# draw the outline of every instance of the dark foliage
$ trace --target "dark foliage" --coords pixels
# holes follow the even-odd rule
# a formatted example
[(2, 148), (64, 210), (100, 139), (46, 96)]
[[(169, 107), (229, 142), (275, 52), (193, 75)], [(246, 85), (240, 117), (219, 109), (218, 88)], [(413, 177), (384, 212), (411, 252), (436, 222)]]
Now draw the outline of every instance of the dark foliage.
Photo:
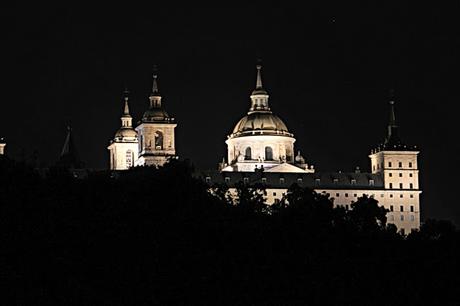
[(459, 233), (446, 221), (427, 221), (420, 230), (404, 238), (397, 234), (395, 227), (386, 225), (386, 212), (373, 198), (361, 197), (348, 211), (341, 207), (335, 208), (327, 195), (293, 185), (283, 200), (270, 207), (263, 202), (264, 186), (237, 185), (237, 199), (233, 203), (227, 195), (227, 186), (213, 186), (211, 194), (204, 182), (193, 177), (193, 167), (187, 162), (173, 161), (160, 169), (137, 168), (121, 173), (116, 178), (110, 173), (96, 173), (84, 180), (77, 180), (61, 172), (55, 172), (48, 178), (42, 179), (26, 166), (3, 158), (0, 162), (0, 233), (1, 237), (0, 272), (3, 287), (2, 304), (35, 305), (149, 305), (153, 304), (274, 305), (428, 305), (457, 305), (459, 301), (456, 290), (460, 280), (458, 272), (460, 253)]

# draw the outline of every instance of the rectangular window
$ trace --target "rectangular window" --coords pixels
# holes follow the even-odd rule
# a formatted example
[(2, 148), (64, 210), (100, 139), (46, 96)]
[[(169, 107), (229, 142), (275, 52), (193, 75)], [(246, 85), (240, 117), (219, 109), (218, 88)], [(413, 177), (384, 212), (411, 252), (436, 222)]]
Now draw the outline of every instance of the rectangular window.
[(318, 185), (320, 185), (320, 179), (318, 178), (315, 179), (315, 184)]
[(351, 185), (356, 185), (356, 179), (351, 179)]
[(336, 197), (339, 197), (339, 193), (336, 193)]
[(413, 198), (414, 197), (412, 193), (410, 196), (410, 198)]
[(411, 173), (410, 172), (409, 177), (413, 177), (413, 174)]
[(276, 196), (276, 192), (273, 192), (273, 196)]
[(413, 183), (410, 183), (410, 189), (413, 189)]
[(374, 180), (370, 179), (372, 180), (369, 180), (369, 186), (374, 186)]
[(249, 182), (249, 178), (248, 177), (244, 177), (243, 179), (244, 183), (248, 183)]
[(404, 208), (401, 204), (400, 209), (400, 211), (403, 212), (404, 210)]
[(393, 194), (390, 194), (390, 198), (393, 198)]
[(403, 189), (403, 183), (400, 183), (399, 186), (400, 189)]
[(348, 210), (349, 210), (349, 205), (345, 205), (345, 209)]
[(409, 168), (412, 168), (412, 162), (409, 162)]
[(415, 216), (413, 215), (410, 216), (410, 221), (415, 221)]
[(354, 194), (354, 197), (357, 197), (357, 194)]
[(373, 171), (375, 171), (375, 165), (373, 165)]
[(389, 217), (389, 221), (394, 221), (394, 215), (390, 215)]
[(399, 177), (402, 177), (404, 175), (401, 173), (399, 173)]
[(382, 199), (384, 196), (384, 194), (381, 194)]
[(392, 173), (389, 173), (389, 177), (392, 177)]
[[(405, 235), (405, 230), (403, 227), (400, 231), (401, 235)], [(403, 221), (403, 217), (402, 220), (400, 221)]]
[(298, 178), (297, 181), (298, 183), (302, 183), (303, 179), (302, 178)]
[(388, 165), (391, 169), (392, 166), (392, 162), (389, 162)]
[(280, 178), (280, 180), (279, 178), (280, 184), (284, 184), (285, 180), (284, 178)]
[(334, 184), (338, 184), (338, 179), (336, 178), (333, 179)]
[(394, 210), (394, 209), (393, 205), (390, 205), (390, 211), (393, 212)]
[(262, 183), (266, 183), (267, 178), (266, 180), (265, 176), (263, 179), (262, 177)]
[(211, 181), (211, 177), (207, 176), (205, 179), (207, 183), (210, 183)]
[(410, 212), (414, 212), (414, 206), (410, 206)]
[(345, 193), (345, 197), (348, 197), (348, 193)]
[(389, 188), (392, 189), (393, 188), (393, 184), (391, 183), (389, 183)]
[(226, 183), (230, 182), (230, 177), (225, 177), (225, 181)]
[(404, 215), (401, 215), (400, 218), (401, 221), (404, 221)]
[(399, 168), (402, 168), (402, 162), (399, 162), (398, 164)]
[(400, 198), (403, 198), (403, 194), (400, 194)]

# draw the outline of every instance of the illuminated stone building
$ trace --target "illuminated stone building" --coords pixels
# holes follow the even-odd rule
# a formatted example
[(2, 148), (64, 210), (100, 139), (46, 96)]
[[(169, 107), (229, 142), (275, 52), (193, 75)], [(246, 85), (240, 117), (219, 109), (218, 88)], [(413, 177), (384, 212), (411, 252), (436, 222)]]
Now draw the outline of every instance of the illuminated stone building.
[(239, 121), (226, 141), (228, 148), (228, 160), (221, 163), (219, 172), (202, 173), (208, 184), (225, 183), (230, 187), (230, 194), (235, 192), (234, 185), (241, 181), (248, 184), (261, 183), (267, 188), (266, 200), (268, 204), (273, 204), (284, 196), (291, 184), (295, 183), (303, 187), (309, 187), (320, 193), (328, 193), (334, 200), (334, 205), (340, 205), (349, 210), (351, 202), (364, 195), (373, 197), (388, 210), (388, 223), (394, 223), (404, 234), (420, 226), (420, 190), (418, 182), (418, 169), (417, 156), (419, 152), (414, 146), (408, 146), (400, 140), (394, 112), (394, 102), (390, 100), (390, 119), (387, 135), (383, 143), (372, 150), (370, 156), (372, 172), (361, 172), (359, 168), (350, 173), (336, 172), (318, 172), (303, 159), (299, 152), (294, 158), (294, 135), (290, 133), (282, 120), (272, 112), (268, 104), (268, 94), (262, 87), (261, 66), (257, 66), (256, 88), (250, 96), (251, 104), (248, 114)]
[(132, 125), (132, 118), (129, 113), (128, 97), (126, 92), (125, 97), (124, 111), (121, 120), (122, 123), (120, 128), (116, 133), (114, 138), (108, 147), (110, 154), (110, 170), (125, 170), (135, 166), (162, 166), (168, 159), (176, 157), (175, 142), (175, 132), (174, 130), (177, 125), (174, 118), (169, 115), (162, 106), (162, 98), (158, 89), (157, 75), (153, 75), (153, 84), (152, 91), (149, 97), (149, 108), (145, 111), (141, 120), (135, 130)]

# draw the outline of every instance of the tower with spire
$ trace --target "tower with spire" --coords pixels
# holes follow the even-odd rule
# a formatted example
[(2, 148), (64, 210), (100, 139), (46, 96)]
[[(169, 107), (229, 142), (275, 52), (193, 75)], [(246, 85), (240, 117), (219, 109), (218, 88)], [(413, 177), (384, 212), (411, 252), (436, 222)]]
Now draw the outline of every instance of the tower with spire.
[(149, 107), (145, 112), (139, 124), (136, 128), (138, 135), (138, 146), (139, 154), (136, 162), (136, 166), (161, 166), (171, 158), (176, 158), (175, 139), (175, 128), (177, 125), (174, 118), (167, 113), (162, 104), (162, 97), (159, 91), (158, 82), (158, 76), (156, 72), (153, 75), (153, 80), (152, 91), (149, 97)]
[(383, 142), (371, 151), (369, 157), (371, 161), (371, 173), (380, 175), (383, 181), (384, 188), (389, 194), (389, 199), (378, 199), (381, 205), (382, 204), (391, 208), (388, 216), (389, 222), (395, 224), (399, 228), (420, 227), (420, 198), (421, 191), (419, 185), (419, 177), (418, 158), (419, 150), (414, 146), (408, 145), (401, 140), (395, 113), (395, 102), (392, 96), (389, 102), (389, 121), (387, 129), (387, 134)]
[(123, 97), (124, 102), (123, 111), (121, 118), (121, 126), (115, 134), (114, 138), (112, 139), (108, 148), (110, 155), (110, 170), (126, 170), (134, 166), (138, 156), (138, 136), (136, 131), (132, 125), (132, 118), (129, 109), (129, 93), (127, 89), (125, 89)]

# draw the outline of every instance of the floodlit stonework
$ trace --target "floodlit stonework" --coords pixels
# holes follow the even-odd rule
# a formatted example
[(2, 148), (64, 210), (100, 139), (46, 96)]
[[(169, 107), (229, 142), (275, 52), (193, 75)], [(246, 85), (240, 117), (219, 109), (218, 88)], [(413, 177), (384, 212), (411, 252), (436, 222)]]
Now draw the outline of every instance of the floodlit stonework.
[(2, 139), (4, 138), (0, 138), (0, 155), (4, 155), (5, 154), (5, 150), (6, 144), (4, 140)]
[(174, 130), (177, 125), (174, 118), (169, 116), (162, 106), (161, 96), (158, 89), (157, 75), (154, 75), (152, 92), (149, 97), (150, 104), (135, 130), (132, 126), (132, 118), (129, 113), (128, 100), (127, 93), (125, 93), (125, 105), (124, 112), (121, 118), (122, 125), (108, 147), (110, 154), (110, 170), (126, 170), (134, 166), (161, 166), (171, 158), (176, 158), (175, 141), (175, 132)]
[(226, 141), (228, 149), (228, 160), (219, 164), (220, 172), (203, 173), (207, 184), (224, 183), (230, 187), (229, 194), (235, 196), (236, 192), (234, 185), (240, 181), (247, 184), (262, 183), (266, 188), (266, 203), (271, 204), (281, 200), (293, 182), (303, 187), (309, 187), (320, 193), (328, 193), (333, 199), (335, 205), (350, 209), (353, 202), (364, 195), (373, 197), (388, 210), (388, 223), (395, 224), (401, 232), (406, 234), (420, 227), (420, 191), (418, 178), (419, 174), (417, 158), (419, 151), (413, 146), (408, 146), (400, 140), (394, 112), (394, 102), (390, 100), (390, 119), (387, 135), (383, 143), (370, 152), (371, 172), (366, 173), (359, 170), (349, 173), (333, 173), (317, 172), (313, 167), (308, 165), (302, 155), (293, 156), (295, 139), (281, 119), (273, 114), (268, 104), (268, 93), (262, 88), (261, 67), (258, 66), (256, 87), (251, 96), (251, 107), (247, 115), (238, 122)]

